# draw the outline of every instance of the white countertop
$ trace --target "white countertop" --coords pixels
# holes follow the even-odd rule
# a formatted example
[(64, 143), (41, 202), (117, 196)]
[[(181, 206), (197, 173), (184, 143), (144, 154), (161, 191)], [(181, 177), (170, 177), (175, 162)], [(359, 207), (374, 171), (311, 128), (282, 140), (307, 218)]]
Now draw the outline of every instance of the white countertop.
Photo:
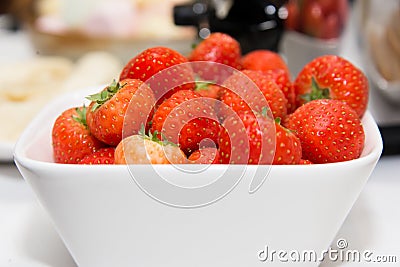
[[(7, 267), (34, 267), (38, 266), (57, 267), (72, 267), (76, 266), (73, 260), (57, 234), (50, 220), (38, 203), (34, 195), (21, 176), (13, 163), (0, 163), (0, 267)], [(327, 262), (322, 264), (323, 267), (338, 266), (400, 266), (400, 210), (398, 206), (400, 202), (400, 178), (397, 172), (400, 165), (400, 155), (395, 156), (386, 156), (380, 159), (365, 188), (345, 221), (334, 242), (343, 237), (348, 243), (348, 248), (361, 251), (369, 250), (376, 256), (395, 256), (398, 263), (385, 263)], [(4, 63), (21, 59), (34, 55), (25, 35), (20, 33), (16, 34), (1, 33), (0, 44), (1, 51), (0, 56), (0, 62)], [(351, 39), (355, 32), (346, 33), (348, 40), (343, 49), (343, 54), (360, 65), (361, 57), (357, 52), (356, 41)], [(371, 105), (373, 115), (379, 119), (382, 106), (387, 106), (377, 98)]]

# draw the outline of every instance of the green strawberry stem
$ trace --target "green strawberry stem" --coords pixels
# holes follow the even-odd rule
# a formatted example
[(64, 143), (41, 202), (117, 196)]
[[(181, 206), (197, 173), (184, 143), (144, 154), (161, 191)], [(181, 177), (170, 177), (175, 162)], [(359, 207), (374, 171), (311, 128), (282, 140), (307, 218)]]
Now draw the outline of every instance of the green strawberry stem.
[(305, 102), (309, 102), (313, 100), (320, 99), (330, 99), (330, 92), (329, 88), (321, 88), (316, 81), (314, 77), (312, 77), (311, 80), (311, 89), (310, 93), (308, 93), (301, 95), (301, 97)]
[(280, 123), (282, 123), (282, 119), (280, 117), (276, 117), (274, 120), (276, 124), (280, 125), (282, 129), (283, 128), (287, 133), (293, 133), (295, 132), (285, 127)]
[(86, 115), (87, 109), (85, 105), (84, 105), (80, 108), (78, 107), (76, 108), (77, 116), (72, 116), (72, 119), (77, 122), (82, 124), (83, 125), (87, 128), (88, 127), (86, 119)]
[(85, 98), (89, 100), (96, 102), (95, 103), (92, 107), (91, 111), (95, 111), (97, 109), (102, 105), (105, 103), (115, 95), (119, 90), (125, 86), (125, 84), (122, 85), (114, 79), (112, 83), (103, 90), (100, 92), (89, 96)]
[(213, 82), (203, 81), (196, 81), (195, 86), (196, 84), (194, 91), (207, 90), (208, 90), (208, 86), (211, 84), (213, 84)]
[(158, 131), (156, 130), (152, 133), (151, 134), (150, 130), (148, 134), (145, 133), (145, 128), (143, 124), (142, 123), (141, 128), (138, 133), (144, 139), (146, 139), (157, 143), (164, 146), (168, 145), (177, 146), (179, 146), (178, 145), (174, 143), (167, 140), (166, 136), (162, 133), (160, 133), (162, 140), (160, 140)]

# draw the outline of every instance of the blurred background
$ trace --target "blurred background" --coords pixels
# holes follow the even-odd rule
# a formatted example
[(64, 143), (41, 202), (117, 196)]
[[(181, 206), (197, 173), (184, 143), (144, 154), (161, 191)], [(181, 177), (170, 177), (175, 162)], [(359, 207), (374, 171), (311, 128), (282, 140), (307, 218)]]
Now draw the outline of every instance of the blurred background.
[[(32, 118), (53, 98), (65, 92), (108, 83), (119, 76), (120, 70), (129, 59), (148, 47), (164, 45), (177, 50), (186, 56), (191, 50), (193, 44), (215, 31), (227, 32), (240, 42), (244, 54), (255, 49), (269, 49), (280, 53), (287, 62), (293, 79), (305, 63), (322, 54), (338, 54), (350, 60), (367, 74), (370, 82), (370, 97), (369, 110), (376, 120), (383, 136), (384, 154), (364, 190), (338, 234), (337, 238), (346, 238), (354, 249), (366, 249), (385, 255), (398, 253), (400, 234), (398, 230), (400, 215), (392, 205), (400, 202), (399, 191), (400, 185), (397, 172), (400, 157), (400, 0), (290, 0), (284, 1), (270, 0), (78, 0), (0, 0), (0, 122), (0, 228), (0, 266), (72, 267), (76, 265), (60, 239), (51, 221), (40, 206), (13, 163), (13, 147), (20, 134)], [(364, 266), (364, 264), (341, 264), (321, 264), (321, 266)]]
[(16, 123), (3, 129), (0, 134), (0, 142), (13, 143), (34, 114), (51, 98), (65, 91), (75, 90), (88, 86), (108, 83), (117, 77), (124, 64), (138, 53), (152, 46), (168, 46), (186, 55), (190, 53), (193, 44), (208, 36), (212, 32), (226, 32), (240, 42), (243, 54), (258, 49), (267, 49), (278, 52), (286, 59), (293, 79), (305, 64), (317, 56), (325, 54), (339, 54), (349, 59), (367, 73), (371, 84), (370, 109), (381, 128), (385, 143), (385, 154), (398, 154), (400, 150), (400, 0), (381, 1), (375, 0), (236, 0), (83, 0), (1, 0), (0, 8), (0, 114), (13, 114)]

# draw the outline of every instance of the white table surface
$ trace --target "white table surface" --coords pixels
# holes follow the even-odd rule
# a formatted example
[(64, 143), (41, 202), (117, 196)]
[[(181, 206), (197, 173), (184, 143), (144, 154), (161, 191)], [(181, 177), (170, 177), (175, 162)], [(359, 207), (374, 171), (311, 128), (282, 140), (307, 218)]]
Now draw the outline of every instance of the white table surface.
[[(37, 202), (34, 195), (21, 176), (13, 163), (0, 163), (0, 267), (34, 267), (38, 266), (57, 267), (72, 267), (76, 266), (72, 258), (57, 234), (49, 218)], [(323, 267), (338, 266), (354, 267), (359, 266), (400, 266), (400, 176), (397, 172), (400, 165), (400, 155), (395, 156), (386, 156), (380, 159), (366, 186), (344, 223), (335, 240), (342, 238), (346, 239), (349, 244), (348, 248), (361, 251), (370, 250), (375, 256), (382, 255), (396, 256), (397, 263), (383, 263), (327, 262), (322, 264)], [(24, 33), (12, 34), (0, 32), (0, 63), (23, 59), (35, 54)], [(342, 54), (361, 65), (361, 57), (357, 51), (356, 41), (352, 39), (354, 35), (353, 29), (346, 33), (347, 39)], [(378, 99), (373, 101), (370, 106), (375, 117), (383, 116), (381, 106), (387, 106)]]

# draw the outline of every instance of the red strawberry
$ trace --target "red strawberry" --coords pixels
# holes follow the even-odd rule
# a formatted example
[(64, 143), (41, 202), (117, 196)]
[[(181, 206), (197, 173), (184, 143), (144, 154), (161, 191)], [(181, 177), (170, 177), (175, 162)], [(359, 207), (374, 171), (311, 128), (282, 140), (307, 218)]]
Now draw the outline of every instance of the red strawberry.
[(223, 33), (216, 32), (210, 34), (207, 38), (202, 41), (194, 48), (189, 56), (189, 61), (207, 61), (221, 63), (230, 66), (234, 68), (240, 69), (240, 65), (241, 49), (240, 44), (233, 38), (227, 34)]
[(297, 164), (302, 165), (309, 165), (314, 164), (309, 160), (305, 159), (301, 159), (299, 163)]
[(333, 39), (339, 37), (342, 29), (340, 23), (340, 19), (338, 14), (332, 13), (327, 16), (324, 20), (322, 26), (322, 31), (321, 38), (326, 39)]
[(240, 112), (237, 114), (233, 114), (227, 118), (222, 125), (218, 140), (221, 162), (225, 164), (271, 164), (274, 158), (275, 146), (275, 124), (273, 120), (267, 116), (258, 113), (246, 112)]
[[(115, 146), (121, 141), (124, 135), (129, 135), (137, 133), (143, 125), (147, 125), (148, 121), (151, 119), (150, 114), (155, 102), (154, 96), (152, 90), (145, 84), (141, 81), (136, 79), (125, 79), (118, 83), (114, 82), (98, 93), (87, 97), (92, 101), (88, 108), (87, 117), (87, 122), (90, 130), (95, 137), (108, 145)], [(126, 122), (124, 125), (124, 118)]]
[[(134, 57), (125, 65), (120, 74), (119, 81), (129, 78), (132, 79), (138, 79), (144, 82), (147, 82), (154, 92), (157, 102), (160, 103), (174, 92), (181, 89), (193, 89), (194, 85), (191, 81), (194, 81), (194, 76), (190, 66), (183, 64), (188, 62), (187, 58), (175, 50), (165, 47), (152, 47), (143, 51)], [(158, 74), (162, 71), (175, 65), (174, 71), (168, 72), (166, 71), (161, 74)], [(156, 78), (154, 83), (148, 79), (157, 74), (161, 75)], [(161, 86), (157, 83), (160, 81), (164, 82)], [(181, 75), (174, 75), (178, 72)]]
[(306, 34), (314, 37), (321, 38), (321, 37), (323, 33), (324, 15), (321, 5), (317, 2), (313, 1), (306, 1), (304, 4), (302, 11), (305, 15), (302, 21), (302, 31)]
[(285, 128), (280, 124), (280, 120), (276, 120), (275, 124), (276, 134), (276, 148), (274, 157), (273, 164), (280, 164), (278, 165), (287, 164), (299, 164), (302, 155), (302, 151), (300, 141), (298, 137), (294, 133), (289, 130)]
[(243, 69), (263, 71), (273, 70), (277, 69), (281, 69), (285, 71), (289, 74), (289, 70), (287, 64), (279, 54), (275, 52), (268, 50), (255, 50), (243, 56), (241, 60)]
[(282, 91), (288, 101), (287, 104), (287, 109), (288, 113), (294, 112), (295, 108), (295, 94), (293, 84), (291, 81), (290, 76), (287, 72), (281, 69), (276, 69), (274, 70), (269, 70), (265, 72), (263, 72), (267, 77), (268, 78), (274, 81)]
[(104, 146), (104, 144), (91, 135), (86, 123), (86, 107), (78, 107), (65, 110), (62, 114), (58, 116), (53, 126), (52, 133), (52, 141), (54, 161), (58, 163), (76, 164), (85, 156), (94, 152)]
[(289, 1), (285, 6), (288, 12), (286, 20), (284, 21), (285, 29), (295, 31), (300, 29), (300, 24), (299, 26), (300, 20), (300, 12), (299, 7), (297, 3), (297, 0), (289, 0)]
[(161, 134), (162, 138), (178, 144), (183, 151), (189, 154), (200, 147), (209, 146), (209, 142), (217, 143), (218, 134), (220, 125), (217, 119), (213, 108), (215, 101), (209, 98), (204, 98), (192, 90), (180, 90), (164, 101), (157, 109), (153, 117), (152, 126), (151, 131)]
[(190, 155), (188, 159), (191, 163), (196, 164), (218, 164), (220, 161), (219, 150), (213, 147), (205, 147), (195, 151)]
[[(242, 72), (238, 72), (234, 74), (223, 83), (224, 89), (221, 95), (221, 102), (231, 109), (235, 112), (253, 110), (260, 113), (267, 103), (268, 104), (273, 116), (275, 117), (285, 118), (287, 114), (287, 99), (282, 91), (275, 82), (259, 71), (247, 70), (243, 70)], [(223, 118), (229, 115), (230, 110), (223, 106), (219, 111), (219, 115)], [(240, 92), (242, 96), (238, 96)]]
[(211, 82), (196, 82), (196, 87), (194, 91), (200, 95), (200, 96), (205, 97), (216, 99), (219, 99), (222, 87), (219, 85), (215, 84)]
[(175, 65), (188, 62), (187, 58), (178, 52), (172, 49), (165, 47), (153, 47), (145, 50), (140, 53), (134, 57), (125, 65), (120, 74), (120, 81), (128, 78), (133, 79), (138, 79), (144, 81), (148, 80), (152, 76), (160, 71), (172, 66)]
[(346, 104), (338, 100), (320, 99), (311, 101), (298, 108), (295, 112), (290, 115), (287, 121), (286, 127), (296, 132), (301, 142), (303, 158), (309, 160), (314, 163), (325, 163), (345, 161), (355, 159), (360, 156), (364, 146), (365, 136), (361, 121), (356, 112)]
[(367, 78), (362, 71), (347, 60), (339, 56), (333, 55), (326, 55), (317, 58), (306, 64), (297, 77), (294, 82), (294, 86), (296, 95), (296, 105), (298, 107), (308, 101), (316, 99), (327, 98), (340, 100), (346, 103), (357, 112), (358, 116), (362, 117), (367, 107), (369, 87)]
[(160, 141), (156, 135), (145, 135), (143, 130), (138, 135), (134, 135), (124, 138), (118, 145), (115, 150), (115, 164), (179, 164), (186, 163), (187, 159), (185, 155), (177, 145), (167, 141)]
[(336, 0), (310, 0), (307, 2), (313, 2), (311, 1), (317, 2), (320, 6), (324, 14), (330, 14), (336, 12), (336, 6), (338, 1)]
[(105, 147), (107, 148), (102, 148), (98, 150), (91, 154), (86, 155), (78, 164), (92, 165), (101, 164), (114, 164), (114, 156), (115, 148), (113, 147)]

